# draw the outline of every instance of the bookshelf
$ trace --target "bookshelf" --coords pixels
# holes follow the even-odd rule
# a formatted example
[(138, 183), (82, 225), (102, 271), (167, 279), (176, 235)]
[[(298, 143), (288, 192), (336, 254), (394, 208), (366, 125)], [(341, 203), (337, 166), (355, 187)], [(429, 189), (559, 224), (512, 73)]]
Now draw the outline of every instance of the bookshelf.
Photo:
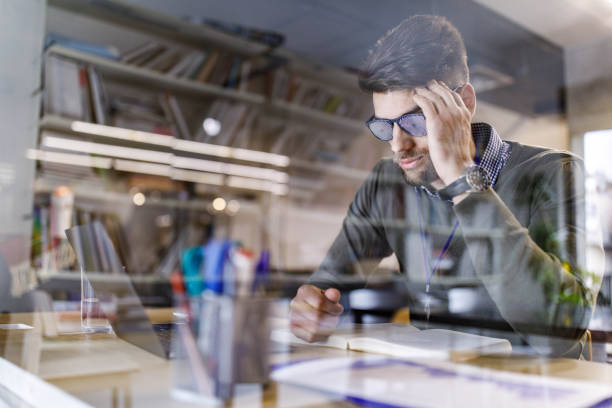
[(247, 56), (260, 55), (266, 53), (286, 59), (290, 68), (299, 74), (330, 86), (338, 86), (350, 90), (355, 90), (356, 86), (355, 75), (344, 70), (314, 61), (302, 56), (297, 56), (289, 50), (271, 47), (231, 35), (202, 25), (194, 24), (178, 18), (119, 0), (47, 0), (50, 6), (62, 9), (98, 20), (104, 21), (119, 27), (125, 27), (142, 32), (154, 37), (171, 38), (188, 45), (195, 47), (209, 46), (215, 48), (223, 48), (235, 53)]
[[(227, 58), (253, 58), (253, 65), (261, 59), (281, 61), (280, 68), (306, 90), (302, 94), (323, 89), (322, 96), (292, 100), (288, 89), (279, 96), (275, 93), (277, 78), (272, 71), (272, 89), (238, 85), (228, 86), (228, 82), (209, 81), (122, 59), (132, 46), (123, 46), (116, 58), (108, 58), (56, 43), (45, 49), (43, 57), (66, 61), (86, 75), (87, 117), (68, 115), (47, 109), (47, 100), (38, 124), (39, 145), (28, 152), (28, 157), (38, 162), (40, 170), (44, 160), (70, 160), (107, 179), (115, 177), (125, 180), (139, 174), (168, 179), (188, 195), (188, 199), (167, 195), (147, 200), (145, 206), (154, 216), (170, 212), (181, 219), (204, 218), (223, 218), (220, 224), (227, 228), (236, 217), (210, 210), (213, 198), (219, 196), (245, 198), (241, 203), (242, 216), (240, 230), (257, 229), (254, 250), (281, 245), (270, 244), (271, 228), (277, 228), (283, 223), (276, 220), (269, 222), (276, 227), (265, 226), (267, 217), (283, 217), (283, 208), (292, 200), (309, 200), (318, 191), (325, 192), (320, 177), (340, 177), (356, 184), (366, 178), (369, 170), (344, 166), (341, 160), (321, 158), (313, 145), (336, 150), (336, 156), (342, 155), (354, 136), (364, 133), (365, 109), (370, 109), (369, 101), (357, 88), (355, 74), (314, 62), (283, 49), (272, 47), (116, 0), (48, 0), (49, 7), (83, 17), (101, 26), (96, 28), (99, 38), (106, 38), (99, 27), (104, 27), (118, 39), (115, 29), (138, 33), (141, 42), (146, 39), (168, 48), (162, 54), (176, 46), (181, 53), (177, 55), (181, 62), (190, 53), (204, 53), (204, 62), (212, 53), (228, 54)], [(190, 126), (185, 133), (176, 115), (168, 123), (173, 132), (167, 133), (116, 122), (115, 118), (100, 121), (95, 99), (93, 71), (113, 99), (124, 97), (124, 93), (143, 91), (141, 99), (163, 105), (156, 97), (164, 95), (177, 101)], [(76, 210), (90, 212), (93, 219), (116, 209), (124, 222), (136, 209), (129, 186), (122, 191), (110, 191), (99, 185), (76, 182), (81, 176), (76, 172), (72, 176)], [(198, 116), (201, 134), (202, 119), (214, 109), (216, 103), (224, 104), (220, 111), (241, 108), (240, 125), (228, 139), (195, 136), (193, 116)], [(54, 179), (46, 180), (44, 172), (40, 173), (33, 187), (38, 203), (47, 203), (57, 183)], [(246, 128), (249, 115), (258, 117), (252, 144), (237, 143), (238, 133)], [(70, 271), (59, 268), (55, 271), (38, 272), (39, 279), (71, 279)], [(287, 146), (295, 151), (316, 150), (309, 156), (294, 155), (283, 150)], [(109, 102), (106, 106), (109, 115), (124, 112)], [(145, 276), (147, 282), (167, 281), (167, 277)], [(345, 102), (350, 106), (342, 110), (336, 108)], [(129, 159), (128, 150), (140, 156)], [(50, 77), (45, 77), (47, 94)], [(103, 150), (88, 150), (92, 146)], [(222, 65), (218, 61), (213, 70)], [(51, 65), (45, 64), (45, 72)]]
[(82, 63), (93, 65), (103, 73), (113, 77), (129, 80), (144, 86), (155, 87), (161, 90), (183, 93), (196, 96), (201, 95), (211, 97), (216, 97), (246, 103), (268, 109), (273, 113), (280, 116), (290, 117), (299, 121), (308, 121), (318, 126), (323, 126), (350, 132), (363, 132), (363, 122), (353, 119), (341, 117), (293, 104), (288, 104), (283, 101), (269, 100), (263, 95), (223, 88), (211, 84), (195, 82), (191, 80), (172, 77), (166, 74), (126, 64), (55, 45), (46, 50), (48, 55), (55, 55), (75, 60)]

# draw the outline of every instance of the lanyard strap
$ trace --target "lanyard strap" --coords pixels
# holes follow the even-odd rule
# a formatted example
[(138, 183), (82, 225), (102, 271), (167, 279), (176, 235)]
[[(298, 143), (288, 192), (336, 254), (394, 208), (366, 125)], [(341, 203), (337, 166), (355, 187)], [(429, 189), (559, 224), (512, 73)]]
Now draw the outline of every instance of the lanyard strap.
[(429, 289), (431, 278), (435, 272), (439, 267), (440, 263), (444, 257), (449, 248), (451, 242), (456, 232), (459, 223), (458, 219), (455, 223), (450, 234), (447, 239), (440, 254), (439, 255), (433, 268), (431, 267), (425, 246), (425, 233), (423, 227), (423, 218), (421, 213), (420, 202), (420, 192), (417, 186), (414, 187), (416, 193), (417, 199), (417, 212), (419, 220), (419, 226), (422, 249), (424, 261), (425, 266), (427, 270), (426, 281), (426, 288), (427, 292)]

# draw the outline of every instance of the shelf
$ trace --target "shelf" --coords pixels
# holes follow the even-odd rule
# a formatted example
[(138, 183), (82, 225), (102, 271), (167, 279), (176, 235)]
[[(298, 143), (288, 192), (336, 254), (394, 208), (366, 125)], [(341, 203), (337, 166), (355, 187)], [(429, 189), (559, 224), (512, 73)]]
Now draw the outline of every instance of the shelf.
[[(62, 133), (89, 137), (102, 141), (106, 141), (113, 140), (114, 143), (121, 141), (129, 142), (133, 146), (140, 147), (146, 149), (153, 148), (156, 150), (170, 151), (175, 138), (167, 136), (163, 136), (142, 132), (134, 132), (135, 137), (124, 137), (93, 135), (90, 133), (80, 132), (74, 129), (73, 124), (74, 120), (54, 115), (45, 115), (39, 122), (40, 129), (58, 131)], [(293, 168), (319, 172), (324, 172), (335, 175), (352, 179), (363, 180), (367, 177), (369, 171), (347, 167), (339, 165), (316, 163), (298, 159), (287, 159), (288, 168)], [(207, 144), (193, 142), (188, 142), (194, 145), (211, 146)], [(153, 143), (147, 138), (156, 137), (160, 138)], [(222, 146), (217, 146), (221, 149), (232, 149)], [(192, 151), (201, 151), (204, 149), (197, 149), (194, 147)], [(274, 159), (278, 155), (269, 155)], [(208, 155), (201, 154), (202, 158)], [(265, 152), (256, 152), (259, 154), (264, 153)]]
[[(96, 282), (107, 282), (114, 283), (129, 282), (141, 284), (161, 283), (168, 282), (168, 278), (159, 276), (132, 276), (125, 274), (102, 273), (98, 272), (89, 272), (87, 275), (88, 280)], [(79, 271), (70, 271), (66, 270), (56, 271), (52, 271), (36, 270), (36, 275), (41, 281), (56, 280), (81, 281), (81, 275)]]
[(55, 45), (46, 50), (47, 54), (64, 57), (95, 66), (100, 72), (128, 80), (132, 83), (139, 83), (148, 87), (155, 87), (172, 92), (203, 96), (212, 96), (269, 108), (278, 114), (303, 121), (351, 132), (363, 132), (364, 126), (362, 122), (358, 120), (330, 114), (279, 100), (269, 100), (262, 95), (222, 88), (218, 86), (175, 77), (148, 69), (135, 66), (100, 57), (61, 46)]
[[(133, 200), (132, 196), (126, 193), (122, 193), (109, 191), (80, 188), (75, 188), (74, 192), (77, 200), (82, 199), (87, 200), (125, 205), (133, 205)], [(145, 206), (155, 206), (196, 210), (207, 210), (211, 202), (210, 200), (203, 200), (199, 199), (195, 200), (182, 200), (162, 198), (158, 199), (147, 199)], [(42, 185), (39, 182), (34, 189), (35, 194), (52, 194), (54, 187)]]
[(49, 0), (49, 5), (96, 19), (105, 21), (111, 24), (159, 36), (200, 48), (205, 44), (214, 48), (222, 48), (233, 53), (248, 56), (260, 55), (267, 52), (275, 56), (286, 59), (291, 70), (306, 77), (315, 79), (321, 83), (334, 87), (340, 87), (356, 92), (356, 76), (342, 69), (332, 66), (315, 62), (284, 49), (274, 49), (258, 42), (252, 41), (202, 25), (192, 23), (148, 8), (117, 0)]
[[(133, 205), (132, 196), (127, 193), (109, 191), (72, 186), (76, 199), (104, 202), (126, 205)], [(147, 199), (145, 206), (158, 206), (174, 208), (179, 208), (195, 210), (208, 210), (209, 206), (212, 202), (212, 200), (194, 199), (183, 200), (164, 198), (158, 199)], [(36, 181), (34, 188), (34, 193), (39, 194), (51, 194), (56, 186), (51, 183), (45, 183), (40, 179)], [(240, 212), (245, 212), (257, 214), (259, 206), (246, 200), (241, 200), (240, 205)]]

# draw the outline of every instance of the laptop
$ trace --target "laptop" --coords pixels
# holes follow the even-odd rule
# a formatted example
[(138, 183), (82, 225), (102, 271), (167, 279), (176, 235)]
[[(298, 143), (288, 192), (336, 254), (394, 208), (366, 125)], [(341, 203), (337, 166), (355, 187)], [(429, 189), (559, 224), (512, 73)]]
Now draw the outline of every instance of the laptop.
[(88, 279), (97, 299), (113, 299), (116, 304), (116, 314), (107, 317), (115, 334), (120, 338), (139, 347), (163, 358), (173, 358), (171, 343), (174, 324), (154, 324), (150, 321), (112, 242), (104, 226), (98, 220), (87, 224), (73, 227), (65, 231), (69, 242), (76, 254), (79, 266), (84, 273), (99, 272), (106, 274), (113, 279)]

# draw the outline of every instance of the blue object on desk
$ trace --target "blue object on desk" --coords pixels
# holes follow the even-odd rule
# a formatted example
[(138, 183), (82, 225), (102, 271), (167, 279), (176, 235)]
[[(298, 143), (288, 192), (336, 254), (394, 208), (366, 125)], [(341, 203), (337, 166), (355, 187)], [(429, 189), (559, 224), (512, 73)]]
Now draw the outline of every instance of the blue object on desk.
[(270, 257), (270, 252), (267, 250), (263, 250), (261, 253), (260, 258), (256, 266), (255, 271), (255, 278), (254, 278), (252, 290), (254, 294), (259, 288), (264, 287), (269, 273)]
[(185, 289), (188, 296), (197, 296), (201, 294), (203, 290), (203, 280), (200, 272), (202, 263), (204, 258), (202, 247), (196, 247), (185, 250), (181, 254), (181, 268), (183, 273)]
[(231, 241), (225, 240), (212, 240), (203, 247), (204, 251), (204, 261), (203, 265), (204, 269), (203, 273), (205, 285), (205, 288), (217, 294), (222, 294), (224, 289), (223, 281), (224, 277), (223, 275), (225, 263), (228, 257), (229, 251), (233, 244)]

